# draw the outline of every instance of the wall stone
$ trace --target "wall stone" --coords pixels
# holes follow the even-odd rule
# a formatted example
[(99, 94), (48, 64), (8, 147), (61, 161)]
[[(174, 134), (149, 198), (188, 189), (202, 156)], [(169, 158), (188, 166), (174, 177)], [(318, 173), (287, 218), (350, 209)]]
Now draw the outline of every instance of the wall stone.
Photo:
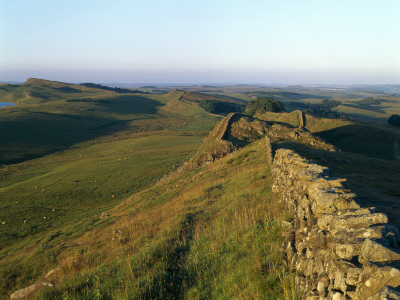
[[(346, 179), (331, 177), (328, 168), (311, 162), (291, 150), (285, 149), (280, 149), (275, 152), (272, 164), (272, 171), (274, 178), (273, 191), (281, 194), (281, 198), (293, 214), (292, 221), (283, 223), (285, 230), (285, 242), (283, 247), (288, 265), (297, 275), (296, 281), (299, 287), (305, 291), (304, 299), (400, 299), (400, 293), (397, 289), (400, 284), (400, 259), (399, 244), (400, 236), (397, 228), (389, 224), (387, 216), (377, 211), (372, 207), (362, 208), (357, 202), (357, 196), (346, 187)], [(267, 151), (270, 151), (269, 139), (266, 139)]]
[(305, 122), (305, 113), (302, 111), (300, 110), (298, 111), (299, 115), (299, 127), (300, 129), (304, 129), (305, 125), (306, 125)]

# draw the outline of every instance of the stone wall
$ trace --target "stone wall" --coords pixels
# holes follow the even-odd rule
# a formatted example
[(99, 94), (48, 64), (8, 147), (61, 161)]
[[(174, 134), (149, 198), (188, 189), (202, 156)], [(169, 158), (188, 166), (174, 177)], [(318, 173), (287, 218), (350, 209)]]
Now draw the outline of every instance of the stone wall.
[(305, 125), (306, 125), (305, 122), (305, 116), (304, 112), (299, 110), (298, 112), (299, 114), (299, 128), (304, 129)]
[[(313, 163), (291, 150), (279, 149), (275, 153), (272, 165), (274, 180), (273, 191), (281, 193), (282, 199), (293, 214), (293, 219), (289, 222), (284, 222), (285, 230), (285, 240), (284, 249), (288, 264), (297, 274), (296, 279), (298, 286), (305, 291), (304, 299), (400, 299), (400, 294), (396, 289), (400, 284), (400, 270), (399, 233), (396, 227), (389, 225), (387, 216), (378, 212), (373, 207), (363, 208), (358, 204), (356, 195), (347, 188), (345, 179), (331, 177), (327, 168)], [(268, 151), (269, 141), (266, 141)]]
[(237, 118), (238, 114), (236, 113), (230, 113), (221, 121), (220, 126), (221, 127), (217, 128), (217, 129), (219, 133), (217, 137), (217, 139), (221, 140), (225, 140), (227, 137), (229, 130), (229, 128), (234, 119)]

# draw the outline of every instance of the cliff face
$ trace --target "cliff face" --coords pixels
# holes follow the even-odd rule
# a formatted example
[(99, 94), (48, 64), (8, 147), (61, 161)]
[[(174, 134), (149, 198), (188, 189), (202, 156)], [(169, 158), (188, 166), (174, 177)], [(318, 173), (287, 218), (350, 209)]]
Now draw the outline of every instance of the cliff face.
[[(273, 192), (281, 193), (281, 198), (293, 214), (293, 221), (284, 223), (286, 231), (284, 249), (288, 265), (296, 272), (298, 285), (305, 291), (305, 299), (400, 299), (400, 293), (393, 289), (400, 285), (400, 270), (399, 233), (396, 227), (389, 225), (387, 215), (377, 212), (374, 207), (361, 208), (357, 202), (357, 196), (346, 188), (346, 180), (341, 178), (333, 178), (329, 176), (329, 169), (313, 163), (290, 150), (284, 149), (278, 149), (275, 154), (272, 164), (274, 180)], [(267, 149), (271, 148), (267, 141)]]

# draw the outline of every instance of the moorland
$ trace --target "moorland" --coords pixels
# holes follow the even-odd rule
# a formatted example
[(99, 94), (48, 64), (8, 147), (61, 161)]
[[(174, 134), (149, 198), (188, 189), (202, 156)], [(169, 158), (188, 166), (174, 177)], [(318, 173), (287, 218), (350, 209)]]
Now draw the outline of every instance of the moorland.
[[(289, 219), (290, 215), (271, 191), (272, 179), (261, 135), (251, 130), (239, 135), (229, 132), (233, 145), (229, 150), (215, 141), (218, 131), (216, 124), (232, 111), (242, 112), (249, 101), (262, 97), (271, 97), (282, 102), (285, 113), (259, 112), (238, 121), (237, 132), (241, 132), (241, 120), (270, 128), (273, 124), (281, 126), (275, 134), (271, 134), (274, 148), (289, 148), (330, 168), (334, 175), (347, 178), (350, 186), (366, 205), (379, 207), (398, 226), (400, 189), (397, 184), (400, 170), (400, 128), (387, 125), (387, 118), (400, 112), (399, 86), (320, 87), (218, 86), (111, 88), (96, 84), (71, 84), (39, 79), (30, 79), (22, 84), (0, 84), (0, 99), (17, 105), (0, 108), (0, 255), (1, 297), (6, 297), (17, 290), (44, 279), (52, 281), (55, 285), (52, 289), (42, 287), (32, 296), (39, 299), (216, 298), (298, 298), (302, 293), (295, 288), (294, 277), (284, 264), (280, 249), (281, 221)], [(287, 134), (300, 126), (299, 109), (306, 113), (304, 129), (317, 138), (321, 138), (340, 151), (332, 151), (298, 140), (289, 139)], [(207, 158), (192, 163), (198, 157)]]

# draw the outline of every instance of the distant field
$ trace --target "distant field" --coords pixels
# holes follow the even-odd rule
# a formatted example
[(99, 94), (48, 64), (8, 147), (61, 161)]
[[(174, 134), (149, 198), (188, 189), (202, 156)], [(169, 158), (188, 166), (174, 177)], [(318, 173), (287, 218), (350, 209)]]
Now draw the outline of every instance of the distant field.
[[(218, 95), (223, 95), (234, 98), (249, 101), (259, 97), (270, 97), (283, 102), (284, 106), (291, 112), (290, 102), (299, 102), (313, 104), (319, 104), (323, 99), (339, 101), (345, 104), (355, 105), (359, 101), (369, 97), (388, 100), (379, 105), (365, 105), (360, 107), (340, 106), (334, 109), (334, 111), (345, 113), (352, 117), (365, 122), (386, 123), (387, 119), (393, 114), (400, 114), (400, 95), (393, 95), (393, 89), (400, 90), (399, 86), (365, 86), (343, 87), (330, 88), (326, 87), (310, 86), (267, 87), (259, 86), (218, 86), (214, 88), (208, 88), (211, 90), (219, 90)], [(187, 90), (196, 91), (200, 89), (196, 87), (188, 87)]]
[[(274, 86), (242, 85), (209, 85), (205, 86), (167, 87), (166, 91), (176, 88), (186, 91), (195, 92), (202, 92), (210, 95), (223, 96), (238, 100), (246, 101), (250, 101), (258, 97), (270, 97), (283, 102), (288, 111), (294, 110), (299, 108), (291, 108), (290, 103), (292, 101), (313, 104), (319, 104), (323, 99), (339, 101), (345, 104), (355, 105), (357, 101), (370, 97), (389, 100), (379, 105), (372, 105), (359, 107), (341, 106), (334, 108), (334, 111), (347, 114), (353, 118), (364, 122), (385, 123), (391, 114), (400, 114), (400, 85), (354, 86), (331, 86), (333, 87), (315, 85), (305, 86), (290, 86), (278, 85)], [(146, 91), (151, 91), (149, 88), (141, 90)]]

